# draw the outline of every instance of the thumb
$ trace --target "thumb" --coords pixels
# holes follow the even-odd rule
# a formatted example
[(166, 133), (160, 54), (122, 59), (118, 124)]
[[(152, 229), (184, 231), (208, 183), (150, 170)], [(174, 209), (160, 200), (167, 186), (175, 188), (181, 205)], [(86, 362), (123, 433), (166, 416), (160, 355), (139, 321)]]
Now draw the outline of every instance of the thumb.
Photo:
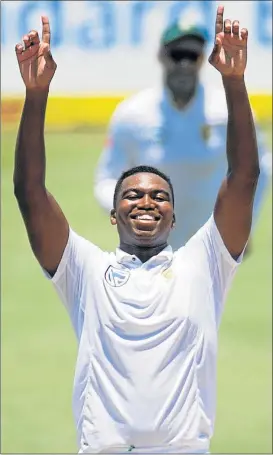
[(49, 69), (53, 69), (56, 68), (56, 64), (53, 58), (51, 53), (49, 44), (47, 43), (43, 43), (43, 55), (45, 59), (46, 63), (46, 65)]
[(219, 59), (219, 56), (221, 51), (222, 45), (222, 40), (219, 38), (221, 37), (216, 37), (214, 45), (214, 47), (211, 54), (209, 58), (209, 62), (212, 63), (217, 63)]

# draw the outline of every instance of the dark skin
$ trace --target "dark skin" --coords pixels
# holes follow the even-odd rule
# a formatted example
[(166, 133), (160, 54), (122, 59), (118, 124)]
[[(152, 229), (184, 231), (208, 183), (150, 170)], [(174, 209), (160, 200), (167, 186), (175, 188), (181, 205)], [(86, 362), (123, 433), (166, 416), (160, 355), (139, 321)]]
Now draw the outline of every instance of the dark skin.
[[(26, 90), (25, 102), (16, 144), (14, 174), (14, 191), (28, 234), (32, 249), (41, 266), (53, 275), (59, 264), (68, 240), (69, 227), (68, 222), (56, 201), (46, 188), (45, 181), (45, 156), (44, 125), (49, 86), (57, 67), (50, 52), (50, 31), (48, 17), (42, 17), (43, 33), (41, 43), (37, 32), (33, 31), (23, 37), (25, 48), (20, 44), (16, 46), (17, 59)], [(221, 74), (228, 105), (227, 156), (229, 171), (220, 188), (214, 211), (215, 221), (226, 247), (233, 257), (238, 257), (244, 248), (250, 234), (254, 196), (259, 174), (259, 165), (255, 129), (244, 78), (247, 56), (247, 31), (243, 28), (240, 33), (238, 21), (223, 20), (223, 7), (218, 7), (216, 23), (215, 45), (209, 61)], [(134, 186), (139, 195), (133, 200), (120, 195), (115, 213), (111, 218), (112, 224), (117, 224), (120, 236), (120, 246), (127, 252), (141, 257), (145, 260), (162, 250), (167, 245), (167, 235), (173, 223), (173, 209), (171, 201), (155, 202), (155, 194), (160, 190), (170, 191), (163, 182), (153, 177), (141, 174), (126, 181), (121, 189), (126, 190), (126, 185)], [(143, 224), (150, 221), (132, 221), (128, 218), (135, 209), (142, 211), (153, 211), (160, 214), (161, 219), (147, 230), (148, 226), (143, 229)]]
[(173, 207), (173, 202), (170, 188), (167, 182), (159, 176), (151, 173), (139, 173), (128, 177), (124, 180), (117, 199), (117, 207), (111, 211), (111, 225), (117, 225), (120, 239), (120, 247), (122, 250), (135, 255), (144, 263), (153, 256), (157, 254), (168, 245), (168, 238), (170, 231), (175, 226), (175, 217)]
[[(193, 35), (187, 35), (183, 37), (171, 42), (167, 45), (162, 47), (159, 52), (159, 60), (163, 68), (163, 72), (164, 84), (168, 89), (175, 107), (179, 110), (183, 110), (187, 108), (195, 96), (198, 83), (199, 83), (199, 74), (204, 61), (204, 52), (206, 43), (198, 37)], [(250, 240), (245, 252), (245, 257), (249, 256), (251, 251)]]
[(194, 98), (199, 79), (199, 73), (204, 60), (204, 52), (205, 42), (196, 36), (189, 35), (175, 40), (164, 46), (162, 46), (159, 52), (159, 60), (163, 69), (163, 74), (164, 84), (168, 89), (175, 105), (177, 109), (181, 110), (185, 109), (190, 102)]

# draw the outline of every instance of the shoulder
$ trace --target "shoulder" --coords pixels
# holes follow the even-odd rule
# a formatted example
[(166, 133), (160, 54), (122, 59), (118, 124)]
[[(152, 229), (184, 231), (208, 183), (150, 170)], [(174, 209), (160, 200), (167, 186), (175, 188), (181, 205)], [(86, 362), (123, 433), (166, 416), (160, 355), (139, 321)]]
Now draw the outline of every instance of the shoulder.
[(202, 268), (207, 263), (209, 264), (210, 268), (214, 270), (220, 263), (228, 264), (228, 267), (232, 269), (238, 266), (242, 262), (244, 251), (236, 260), (232, 257), (227, 248), (219, 231), (215, 221), (214, 214), (211, 215), (205, 224), (193, 235), (182, 249), (178, 250), (178, 257), (182, 252), (184, 256), (189, 256), (199, 263)]
[(92, 275), (102, 268), (104, 268), (109, 260), (110, 254), (102, 250), (97, 246), (85, 238), (78, 234), (70, 227), (69, 232), (68, 240), (57, 269), (53, 276), (49, 275), (47, 271), (43, 269), (45, 275), (56, 287), (60, 288), (68, 285), (72, 286), (75, 281), (81, 277), (89, 275)]
[(116, 108), (112, 117), (112, 122), (117, 123), (128, 123), (126, 124), (134, 123), (145, 124), (149, 119), (153, 119), (156, 114), (158, 113), (160, 104), (162, 97), (162, 89), (158, 87), (153, 87), (141, 91), (127, 98), (118, 104)]
[(76, 264), (89, 265), (93, 264), (96, 266), (106, 263), (110, 254), (104, 251), (96, 245), (89, 240), (82, 236), (78, 234), (70, 227), (68, 242), (65, 250), (64, 255), (70, 256), (70, 261)]
[(214, 236), (215, 232), (215, 224), (213, 215), (212, 214), (205, 224), (188, 240), (186, 244), (175, 252), (175, 255), (178, 260), (185, 260), (202, 266), (207, 260), (210, 249), (210, 242), (211, 236)]

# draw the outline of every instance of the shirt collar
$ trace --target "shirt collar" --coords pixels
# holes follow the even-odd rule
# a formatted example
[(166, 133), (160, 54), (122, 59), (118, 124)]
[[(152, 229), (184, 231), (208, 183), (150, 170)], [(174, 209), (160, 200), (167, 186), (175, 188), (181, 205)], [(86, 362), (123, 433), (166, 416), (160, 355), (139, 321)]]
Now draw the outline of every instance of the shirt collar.
[[(116, 248), (116, 259), (118, 263), (129, 266), (134, 267), (138, 267), (142, 265), (143, 264), (137, 256), (129, 254), (119, 248)], [(173, 252), (172, 247), (169, 245), (165, 248), (159, 253), (150, 258), (145, 264), (150, 265), (154, 265), (162, 264), (166, 262), (171, 262), (173, 258)]]

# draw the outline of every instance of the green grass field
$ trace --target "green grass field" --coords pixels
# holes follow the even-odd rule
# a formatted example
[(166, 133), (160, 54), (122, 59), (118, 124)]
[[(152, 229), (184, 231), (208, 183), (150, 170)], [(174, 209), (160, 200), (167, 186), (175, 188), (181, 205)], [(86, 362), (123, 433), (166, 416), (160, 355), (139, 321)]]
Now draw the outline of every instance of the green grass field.
[[(12, 179), (15, 131), (2, 132), (2, 404), (2, 453), (75, 453), (77, 449), (71, 406), (72, 387), (77, 348), (75, 338), (67, 315), (50, 284), (46, 281), (31, 252), (26, 234), (13, 193)], [(271, 453), (272, 429), (272, 321), (271, 304), (272, 276), (272, 205), (270, 189), (255, 233), (253, 254), (241, 267), (229, 296), (220, 331), (218, 370), (218, 407), (215, 434), (211, 447), (213, 453)], [(97, 205), (93, 197), (93, 170), (103, 143), (103, 133), (55, 133), (47, 133), (47, 185), (57, 199), (74, 229), (105, 249), (115, 248), (117, 236), (106, 215)]]

